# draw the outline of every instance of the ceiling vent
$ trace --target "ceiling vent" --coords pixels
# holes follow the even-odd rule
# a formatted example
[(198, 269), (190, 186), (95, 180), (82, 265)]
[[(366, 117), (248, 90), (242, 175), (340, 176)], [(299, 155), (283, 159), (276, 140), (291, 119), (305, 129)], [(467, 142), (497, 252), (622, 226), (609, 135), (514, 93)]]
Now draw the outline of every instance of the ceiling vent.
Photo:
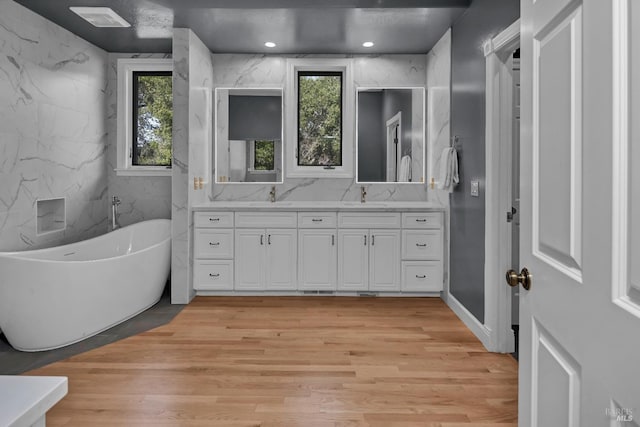
[(96, 27), (130, 27), (131, 25), (124, 19), (111, 9), (107, 7), (71, 7), (69, 9)]

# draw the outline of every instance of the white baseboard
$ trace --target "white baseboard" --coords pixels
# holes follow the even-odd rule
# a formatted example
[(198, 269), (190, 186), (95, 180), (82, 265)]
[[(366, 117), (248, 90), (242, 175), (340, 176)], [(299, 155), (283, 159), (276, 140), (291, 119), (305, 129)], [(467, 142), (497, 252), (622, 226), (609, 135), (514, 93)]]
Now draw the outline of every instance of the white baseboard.
[(491, 348), (491, 330), (484, 325), (470, 312), (452, 295), (449, 293), (443, 298), (445, 302), (449, 307), (481, 342), (488, 351), (493, 351)]

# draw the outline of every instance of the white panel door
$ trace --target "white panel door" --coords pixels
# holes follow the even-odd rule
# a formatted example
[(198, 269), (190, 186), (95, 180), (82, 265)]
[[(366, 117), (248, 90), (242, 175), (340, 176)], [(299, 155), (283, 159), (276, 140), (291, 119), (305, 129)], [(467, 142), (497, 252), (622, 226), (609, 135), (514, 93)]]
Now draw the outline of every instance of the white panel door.
[(297, 229), (267, 229), (266, 234), (267, 261), (266, 268), (266, 279), (265, 286), (267, 290), (293, 290), (297, 289)]
[(522, 0), (521, 69), (521, 207), (520, 264), (532, 273), (531, 290), (520, 290), (519, 427), (580, 426), (637, 426), (640, 415), (640, 300), (633, 285), (640, 283), (638, 245), (638, 217), (640, 175), (630, 166), (639, 161), (640, 127), (640, 2), (632, 0)]
[(370, 237), (371, 242), (369, 250), (369, 289), (373, 291), (400, 291), (401, 287), (400, 278), (401, 277), (400, 270), (400, 230), (371, 230)]
[(235, 232), (235, 290), (263, 290), (265, 279), (265, 229), (236, 229)]
[(336, 241), (335, 230), (331, 229), (301, 229), (297, 232), (299, 237), (298, 244), (298, 289), (305, 290), (336, 290)]
[(370, 238), (368, 229), (340, 229), (338, 232), (338, 290), (349, 291), (364, 291), (368, 290), (369, 284), (369, 244)]

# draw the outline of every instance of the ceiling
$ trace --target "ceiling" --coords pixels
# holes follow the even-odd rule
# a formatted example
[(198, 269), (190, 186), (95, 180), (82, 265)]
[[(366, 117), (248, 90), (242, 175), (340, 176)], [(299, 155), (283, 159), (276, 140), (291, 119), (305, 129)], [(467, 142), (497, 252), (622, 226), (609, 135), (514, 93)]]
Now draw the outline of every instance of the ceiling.
[[(172, 28), (191, 28), (214, 53), (267, 53), (282, 54), (361, 53), (372, 54), (395, 53), (427, 53), (458, 17), (466, 10), (471, 0), (54, 0), (15, 0), (15, 1), (109, 52), (131, 52), (170, 53)], [(93, 6), (110, 7), (131, 24), (131, 28), (96, 28), (69, 10), (69, 6)], [(364, 41), (373, 41), (376, 45), (368, 49), (361, 46)], [(274, 49), (263, 46), (266, 40), (278, 44)]]

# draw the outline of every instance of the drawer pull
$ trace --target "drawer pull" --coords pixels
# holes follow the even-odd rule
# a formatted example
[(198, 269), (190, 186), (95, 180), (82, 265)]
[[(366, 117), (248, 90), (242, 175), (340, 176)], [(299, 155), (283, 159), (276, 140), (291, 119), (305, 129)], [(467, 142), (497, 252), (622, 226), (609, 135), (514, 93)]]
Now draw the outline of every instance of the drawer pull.
[(427, 222), (427, 219), (416, 219), (416, 222)]
[(424, 279), (428, 276), (424, 275), (416, 275), (416, 278), (420, 279)]
[(209, 218), (209, 221), (212, 222), (216, 222), (220, 221), (220, 218)]
[(426, 242), (425, 244), (416, 243), (416, 246), (419, 247), (425, 247), (427, 246)]
[(220, 274), (218, 273), (215, 274), (209, 273), (209, 276), (213, 278), (217, 278), (220, 277)]
[(313, 217), (312, 222), (323, 222), (323, 219), (314, 218)]
[(219, 246), (220, 244), (220, 242), (209, 242), (209, 245), (212, 246)]

